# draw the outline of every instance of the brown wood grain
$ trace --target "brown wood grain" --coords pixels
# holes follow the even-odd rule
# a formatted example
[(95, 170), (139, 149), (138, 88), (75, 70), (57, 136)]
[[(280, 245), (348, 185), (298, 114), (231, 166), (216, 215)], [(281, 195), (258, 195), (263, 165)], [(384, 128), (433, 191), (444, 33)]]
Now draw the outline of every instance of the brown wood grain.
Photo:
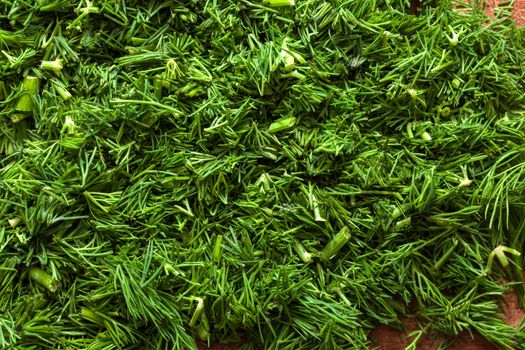
[[(413, 340), (409, 336), (410, 333), (418, 328), (417, 323), (413, 320), (408, 319), (404, 322), (406, 326), (406, 331), (400, 331), (391, 327), (383, 325), (376, 327), (371, 333), (371, 338), (375, 349), (380, 350), (404, 350), (408, 344)], [(492, 350), (496, 349), (495, 345), (491, 344), (479, 335), (475, 333), (464, 332), (456, 337), (449, 337), (448, 340), (453, 343), (447, 350)], [(522, 309), (519, 307), (517, 297), (514, 293), (510, 293), (504, 296), (502, 304), (502, 312), (506, 317), (506, 321), (510, 324), (517, 326), (525, 315)], [(417, 344), (417, 350), (437, 350), (444, 340), (443, 337), (435, 339), (428, 335), (423, 337)], [(210, 347), (203, 343), (199, 343), (199, 349), (204, 350), (234, 350), (238, 348), (239, 344), (214, 344)]]
[[(403, 350), (409, 344), (411, 340), (408, 335), (418, 327), (415, 321), (406, 321), (406, 331), (402, 332), (387, 326), (379, 326), (373, 330), (371, 336), (378, 348), (382, 350)], [(451, 340), (455, 342), (448, 350), (492, 350), (496, 347), (477, 334), (472, 334), (465, 332)], [(517, 297), (514, 293), (510, 293), (504, 297), (504, 302), (502, 307), (502, 311), (506, 316), (506, 321), (510, 324), (517, 326), (524, 316), (523, 310), (519, 307)], [(516, 18), (518, 25), (525, 25), (525, 0), (516, 0), (514, 4), (513, 13), (513, 18)], [(429, 335), (421, 339), (418, 343), (417, 350), (434, 350), (438, 348), (443, 339), (432, 339)], [(487, 0), (486, 4), (486, 10), (489, 15), (494, 16), (495, 12), (494, 10), (501, 1), (496, 0)]]
[(514, 3), (513, 16), (513, 17), (517, 19), (519, 25), (525, 25), (525, 1), (523, 0), (519, 0)]
[[(405, 320), (406, 330), (402, 331), (383, 325), (376, 327), (371, 333), (371, 338), (376, 349), (381, 350), (404, 350), (412, 340), (408, 335), (413, 331), (417, 329), (417, 323), (413, 320)], [(459, 336), (452, 338), (447, 338), (454, 343), (447, 349), (452, 350), (492, 350), (496, 349), (495, 345), (488, 342), (478, 334), (474, 333), (463, 332)], [(510, 324), (517, 326), (523, 318), (525, 314), (518, 304), (517, 296), (513, 293), (509, 293), (503, 299), (502, 312), (506, 317), (506, 321)], [(417, 350), (437, 350), (444, 339), (434, 339), (429, 335), (423, 337), (418, 343)], [(516, 0), (514, 4), (513, 15), (519, 25), (525, 25), (525, 0)], [(210, 347), (202, 343), (198, 345), (201, 350), (233, 350), (237, 348), (239, 344), (214, 344)], [(486, 0), (486, 10), (489, 15), (494, 16), (494, 9), (500, 1), (496, 0)]]
[[(415, 321), (406, 321), (407, 330), (404, 333), (387, 326), (380, 326), (373, 330), (371, 336), (379, 350), (403, 350), (409, 344), (411, 340), (407, 335), (418, 327)], [(484, 339), (476, 333), (472, 334), (464, 332), (458, 336), (453, 338), (448, 339), (454, 343), (447, 349), (452, 350), (492, 350), (496, 347)], [(506, 315), (506, 319), (507, 323), (517, 326), (520, 322), (524, 315), (523, 310), (519, 307), (517, 297), (514, 293), (510, 293), (504, 296), (502, 306), (502, 313)], [(444, 339), (432, 339), (429, 335), (421, 339), (418, 343), (417, 350), (436, 350)]]
[[(413, 320), (407, 319), (404, 323), (406, 327), (406, 331), (400, 331), (391, 327), (383, 325), (378, 326), (372, 331), (370, 336), (374, 348), (378, 350), (404, 350), (408, 346), (413, 339), (408, 335), (418, 328), (417, 323)], [(496, 347), (476, 333), (463, 332), (459, 336), (446, 338), (453, 344), (446, 349), (450, 350), (495, 350)], [(502, 303), (501, 311), (506, 317), (506, 321), (514, 326), (518, 326), (525, 314), (518, 304), (518, 300), (516, 294), (511, 292), (504, 296)], [(417, 350), (437, 350), (445, 339), (444, 337), (432, 338), (429, 334), (418, 341), (417, 346)], [(239, 344), (214, 344), (210, 347), (203, 343), (199, 343), (199, 349), (204, 350), (234, 350), (238, 348)]]

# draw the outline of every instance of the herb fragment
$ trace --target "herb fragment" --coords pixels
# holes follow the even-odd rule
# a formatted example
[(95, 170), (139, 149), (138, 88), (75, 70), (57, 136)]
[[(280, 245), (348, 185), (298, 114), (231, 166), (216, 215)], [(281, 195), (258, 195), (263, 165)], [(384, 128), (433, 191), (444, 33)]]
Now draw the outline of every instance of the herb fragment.
[(0, 124), (0, 341), (1, 349), (197, 349), (198, 340), (210, 344), (236, 342), (249, 349), (363, 349), (375, 347), (370, 331), (379, 324), (398, 326), (407, 315), (418, 322), (410, 347), (415, 348), (426, 334), (451, 340), (462, 331), (477, 332), (500, 349), (518, 349), (523, 344), (524, 330), (505, 323), (500, 314), (501, 296), (511, 288), (524, 300), (522, 265), (525, 242), (525, 147), (525, 78), (523, 29), (515, 26), (509, 2), (498, 6), (496, 18), (488, 18), (481, 8), (449, 1), (364, 0), (360, 1), (207, 1), (14, 0), (0, 2)]

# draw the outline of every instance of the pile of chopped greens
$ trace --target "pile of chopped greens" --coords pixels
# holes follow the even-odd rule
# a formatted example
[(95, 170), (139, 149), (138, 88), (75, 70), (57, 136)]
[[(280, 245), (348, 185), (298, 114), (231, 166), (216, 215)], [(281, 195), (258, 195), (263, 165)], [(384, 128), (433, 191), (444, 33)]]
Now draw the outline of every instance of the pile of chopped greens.
[(524, 329), (504, 323), (500, 309), (500, 296), (512, 289), (524, 300), (521, 272), (525, 235), (525, 32), (510, 19), (512, 2), (496, 9), (496, 19), (487, 18), (482, 7), (444, 1), (374, 0), (189, 0), (5, 0), (0, 5), (0, 349), (196, 349), (198, 343), (240, 343), (241, 349), (364, 349), (375, 346), (370, 331), (379, 324), (402, 327), (405, 317), (414, 318), (420, 326), (410, 346), (414, 349), (423, 332), (439, 338), (444, 349), (462, 331), (476, 332), (501, 349), (519, 349), (525, 341)]

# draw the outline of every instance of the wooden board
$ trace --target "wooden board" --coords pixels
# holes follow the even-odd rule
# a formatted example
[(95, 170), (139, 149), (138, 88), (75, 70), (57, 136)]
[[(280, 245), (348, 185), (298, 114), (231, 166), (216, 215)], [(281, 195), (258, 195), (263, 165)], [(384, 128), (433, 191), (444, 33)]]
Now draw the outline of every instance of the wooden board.
[[(370, 333), (376, 349), (381, 350), (404, 350), (412, 340), (408, 335), (417, 328), (416, 321), (406, 320), (406, 331), (400, 331), (387, 326), (379, 326)], [(492, 350), (496, 349), (494, 345), (488, 342), (476, 333), (471, 334), (466, 331), (456, 337), (448, 339), (454, 343), (447, 350)], [(524, 312), (519, 308), (517, 297), (512, 293), (505, 296), (502, 307), (502, 311), (506, 316), (506, 321), (510, 324), (518, 326), (524, 316)], [(417, 350), (437, 350), (444, 339), (443, 338), (433, 339), (429, 336), (424, 336), (418, 343)], [(513, 17), (516, 18), (519, 25), (525, 25), (525, 0), (515, 0), (513, 12)], [(238, 345), (232, 344), (233, 345), (216, 344), (209, 348), (203, 344), (200, 344), (200, 349), (219, 350), (235, 349)], [(488, 14), (494, 15), (494, 9), (500, 1), (496, 0), (487, 0), (485, 6)]]
[[(416, 328), (415, 322), (406, 321), (407, 329), (404, 333), (387, 326), (380, 326), (372, 331), (372, 337), (379, 350), (404, 350), (411, 340), (407, 335)], [(465, 332), (452, 339), (453, 345), (448, 348), (450, 350), (492, 350), (496, 347), (477, 334), (472, 334)], [(509, 294), (504, 299), (504, 304), (501, 311), (506, 315), (507, 322), (513, 325), (517, 326), (524, 316), (524, 312), (519, 308), (517, 298), (515, 294)], [(513, 11), (513, 16), (517, 21), (519, 25), (525, 25), (525, 0), (515, 0)], [(420, 340), (416, 349), (421, 350), (433, 350), (438, 349), (443, 339), (433, 339), (428, 336)], [(493, 16), (495, 12), (494, 10), (501, 1), (497, 0), (486, 0), (486, 10), (489, 15)]]
[[(386, 326), (380, 326), (373, 330), (371, 336), (377, 346), (377, 350), (404, 350), (411, 340), (407, 335), (412, 331), (417, 328), (415, 322), (407, 322), (407, 331), (401, 332)], [(484, 339), (476, 333), (470, 334), (467, 332), (463, 332), (458, 337), (448, 339), (454, 343), (447, 350), (494, 350), (495, 346)], [(519, 308), (517, 297), (512, 293), (505, 296), (502, 311), (506, 316), (506, 321), (511, 324), (517, 327), (524, 315), (523, 311)], [(433, 339), (428, 335), (418, 342), (417, 350), (436, 350), (443, 341), (443, 338), (437, 339)]]

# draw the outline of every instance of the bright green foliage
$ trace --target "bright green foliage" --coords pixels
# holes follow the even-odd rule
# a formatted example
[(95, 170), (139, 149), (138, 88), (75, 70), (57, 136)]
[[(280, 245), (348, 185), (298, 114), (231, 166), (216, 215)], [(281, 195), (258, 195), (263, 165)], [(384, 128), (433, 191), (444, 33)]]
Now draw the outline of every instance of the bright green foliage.
[(365, 349), (372, 345), (368, 332), (379, 323), (401, 327), (401, 319), (407, 315), (419, 321), (413, 348), (424, 331), (439, 335), (458, 335), (462, 330), (476, 331), (502, 349), (516, 349), (525, 342), (523, 330), (504, 324), (498, 310), (499, 298), (512, 285), (522, 297), (521, 272), (525, 235), (525, 64), (525, 32), (508, 19), (508, 8), (498, 8), (499, 19), (488, 19), (481, 8), (469, 8), (457, 13), (450, 1), (421, 1), (418, 8), (408, 0), (303, 0), (289, 1), (213, 0), (7, 0), (0, 5), (0, 349), (196, 349), (196, 338), (209, 343), (242, 341), (244, 349)]

